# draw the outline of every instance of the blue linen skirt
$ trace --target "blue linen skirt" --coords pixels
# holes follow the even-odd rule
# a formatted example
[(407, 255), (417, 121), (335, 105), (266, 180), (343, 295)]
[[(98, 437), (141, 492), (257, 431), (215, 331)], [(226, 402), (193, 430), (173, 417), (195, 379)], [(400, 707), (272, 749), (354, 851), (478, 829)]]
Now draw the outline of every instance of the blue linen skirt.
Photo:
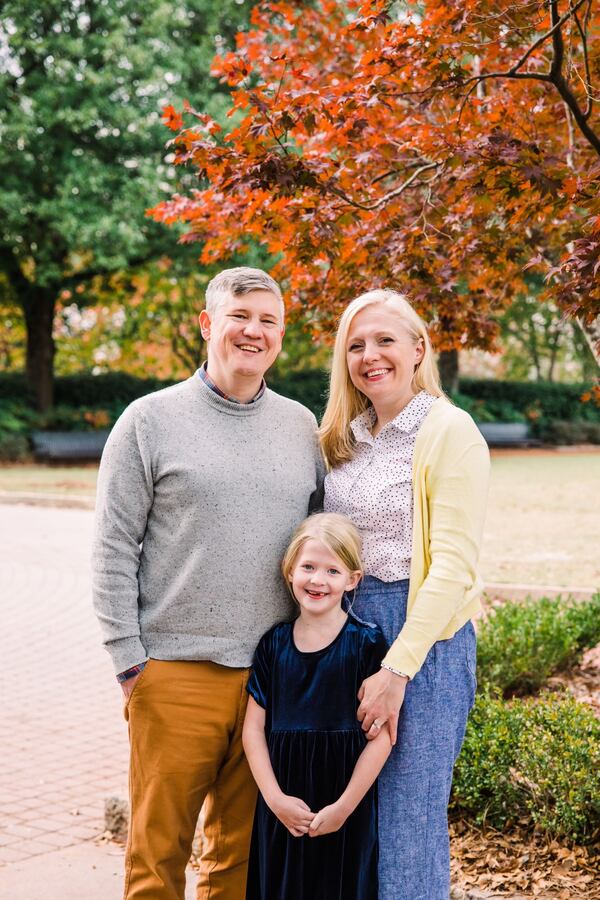
[[(475, 697), (476, 638), (472, 623), (468, 622), (450, 640), (441, 640), (433, 645), (421, 669), (408, 684), (399, 720), (397, 742), (378, 780), (379, 900), (448, 900), (450, 888), (450, 857), (447, 812), (454, 764), (463, 742), (467, 719)], [(365, 622), (379, 624), (389, 645), (396, 639), (406, 619), (409, 580), (385, 583), (367, 574), (357, 589), (351, 607), (354, 614)]]

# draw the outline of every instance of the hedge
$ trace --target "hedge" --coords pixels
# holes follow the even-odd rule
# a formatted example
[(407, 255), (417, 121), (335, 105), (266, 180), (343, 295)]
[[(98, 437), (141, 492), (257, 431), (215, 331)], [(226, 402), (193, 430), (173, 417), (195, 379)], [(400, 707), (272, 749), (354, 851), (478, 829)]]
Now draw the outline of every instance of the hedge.
[[(582, 402), (581, 397), (591, 386), (583, 385), (462, 379), (459, 392), (452, 397), (454, 401), (481, 422), (504, 421), (528, 421), (537, 437), (547, 441), (563, 443), (588, 442), (600, 443), (600, 408), (592, 402)], [(134, 399), (172, 384), (173, 380), (143, 379), (118, 371), (100, 375), (82, 374), (57, 377), (55, 383), (55, 404), (61, 408), (108, 410), (112, 418)], [(275, 370), (267, 378), (273, 389), (306, 405), (320, 418), (326, 402), (329, 375), (325, 370), (309, 369), (281, 375)], [(32, 409), (33, 399), (23, 375), (18, 373), (1, 373), (0, 378), (0, 404), (13, 402)], [(42, 427), (61, 427), (57, 414), (57, 423)], [(89, 427), (83, 421), (81, 427)]]
[(495, 689), (506, 697), (531, 693), (539, 689), (548, 677), (557, 672), (566, 670), (579, 662), (584, 651), (600, 643), (600, 591), (589, 600), (577, 601), (567, 597), (528, 599), (521, 602), (508, 602), (492, 610), (489, 616), (478, 624), (478, 656), (477, 673), (480, 690)]
[(551, 836), (584, 843), (593, 839), (600, 829), (600, 724), (589, 707), (567, 695), (552, 694), (539, 698), (506, 702), (483, 694), (478, 697), (468, 723), (465, 741), (455, 769), (452, 799), (452, 809), (473, 818), (479, 826), (487, 823), (499, 829), (517, 822), (534, 826)]
[[(458, 397), (467, 398), (474, 406), (474, 417), (481, 421), (508, 420), (512, 411), (516, 416), (529, 421), (533, 424), (559, 420), (567, 422), (578, 420), (600, 422), (600, 408), (593, 402), (585, 402), (580, 399), (592, 386), (588, 384), (574, 384), (539, 382), (518, 382), (482, 379), (472, 379), (462, 378), (460, 382)], [(481, 412), (477, 416), (477, 404)]]
[[(539, 382), (523, 382), (462, 378), (460, 382), (459, 395), (472, 401), (483, 401), (482, 409), (503, 406), (506, 411), (512, 409), (519, 413), (537, 412), (546, 419), (569, 421), (576, 420), (600, 421), (600, 409), (592, 402), (581, 402), (581, 396), (592, 387), (588, 384), (574, 384)], [(140, 396), (173, 383), (173, 380), (160, 380), (156, 378), (141, 378), (116, 371), (98, 375), (86, 373), (55, 378), (55, 398), (57, 404), (99, 406), (116, 399), (130, 402)], [(322, 407), (328, 384), (328, 373), (320, 369), (308, 369), (281, 375), (275, 369), (267, 378), (275, 390), (286, 390), (287, 396), (302, 397), (308, 406)], [(0, 373), (0, 399), (34, 402), (23, 373)]]

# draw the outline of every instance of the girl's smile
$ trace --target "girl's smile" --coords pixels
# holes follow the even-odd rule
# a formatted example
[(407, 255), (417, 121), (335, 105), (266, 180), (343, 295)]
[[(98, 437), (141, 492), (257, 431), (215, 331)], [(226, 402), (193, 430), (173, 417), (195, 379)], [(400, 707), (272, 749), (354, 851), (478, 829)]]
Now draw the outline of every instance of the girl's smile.
[(293, 593), (301, 609), (301, 617), (325, 619), (337, 618), (341, 611), (341, 604), (343, 593), (354, 588), (358, 582), (361, 573), (349, 571), (337, 556), (318, 540), (310, 538), (302, 545), (289, 576)]

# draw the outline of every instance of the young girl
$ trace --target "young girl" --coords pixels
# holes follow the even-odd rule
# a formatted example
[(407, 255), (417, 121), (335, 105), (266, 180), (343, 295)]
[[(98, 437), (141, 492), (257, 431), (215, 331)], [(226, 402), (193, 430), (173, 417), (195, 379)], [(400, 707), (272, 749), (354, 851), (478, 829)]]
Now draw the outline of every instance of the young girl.
[(294, 535), (282, 563), (283, 574), (298, 605), (300, 614), (294, 622), (277, 625), (264, 635), (257, 648), (248, 688), (250, 694), (243, 734), (245, 752), (260, 792), (254, 824), (246, 900), (377, 900), (377, 835), (375, 781), (392, 748), (386, 725), (368, 744), (357, 718), (357, 692), (363, 680), (378, 670), (387, 647), (380, 629), (357, 620), (342, 608), (343, 594), (356, 588), (362, 574), (360, 537), (355, 527), (343, 516), (331, 513), (314, 515), (303, 522)]

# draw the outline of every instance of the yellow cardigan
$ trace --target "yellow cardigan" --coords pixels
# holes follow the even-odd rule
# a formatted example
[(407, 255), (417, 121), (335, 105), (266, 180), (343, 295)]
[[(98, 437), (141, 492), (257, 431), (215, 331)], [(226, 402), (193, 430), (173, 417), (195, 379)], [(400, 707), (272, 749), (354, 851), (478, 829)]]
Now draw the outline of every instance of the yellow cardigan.
[(451, 638), (479, 609), (483, 583), (476, 569), (483, 529), (490, 466), (488, 446), (470, 416), (443, 398), (437, 398), (417, 433), (413, 461), (413, 493), (414, 503), (411, 568), (406, 622), (383, 661), (412, 678), (420, 669), (430, 649), (437, 640)]

